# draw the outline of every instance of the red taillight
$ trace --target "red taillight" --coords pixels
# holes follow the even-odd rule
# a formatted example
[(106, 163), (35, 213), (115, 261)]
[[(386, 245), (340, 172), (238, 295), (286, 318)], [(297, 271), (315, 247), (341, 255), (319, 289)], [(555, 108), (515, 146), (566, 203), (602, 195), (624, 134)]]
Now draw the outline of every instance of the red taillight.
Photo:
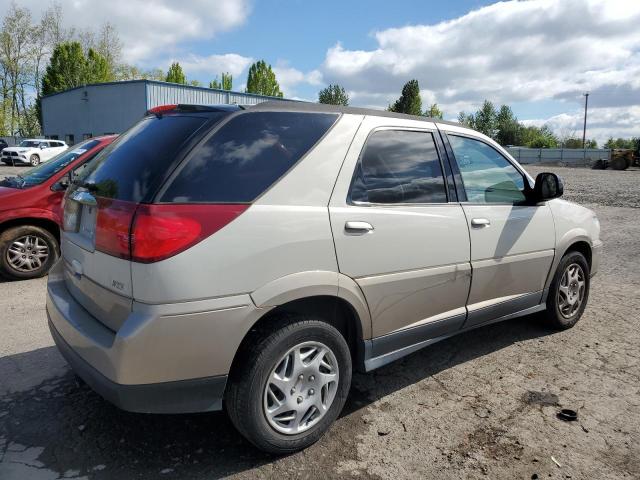
[(166, 113), (166, 112), (175, 110), (178, 106), (177, 104), (170, 104), (166, 105), (162, 105), (149, 109), (147, 113), (150, 114), (161, 115), (162, 113)]
[(130, 229), (136, 209), (138, 205), (133, 202), (115, 200), (97, 197), (98, 209), (95, 236), (95, 248), (99, 251), (122, 258), (130, 259)]
[(243, 204), (190, 205), (186, 204), (164, 204), (162, 205), (140, 205), (136, 213), (132, 228), (131, 247), (131, 259), (136, 262), (149, 263), (159, 261), (175, 255), (194, 245), (224, 227), (247, 209), (249, 205)]

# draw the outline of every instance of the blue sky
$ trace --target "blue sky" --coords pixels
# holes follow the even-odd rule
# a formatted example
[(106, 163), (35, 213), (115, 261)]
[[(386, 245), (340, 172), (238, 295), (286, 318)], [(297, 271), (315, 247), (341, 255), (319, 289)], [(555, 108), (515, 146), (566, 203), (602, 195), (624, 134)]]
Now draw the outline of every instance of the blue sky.
[[(234, 74), (234, 89), (243, 89), (249, 65), (260, 58), (273, 65), (285, 96), (315, 101), (319, 90), (330, 83), (339, 83), (347, 89), (353, 105), (383, 108), (398, 97), (403, 84), (414, 77), (420, 82), (423, 104), (439, 103), (447, 118), (456, 118), (459, 112), (476, 110), (484, 99), (509, 104), (520, 119), (536, 125), (547, 124), (562, 136), (581, 135), (584, 91), (591, 91), (588, 135), (603, 142), (609, 135), (627, 137), (640, 133), (640, 1), (616, 0), (535, 0), (492, 3), (473, 0), (448, 1), (374, 0), (369, 1), (235, 0), (58, 0), (65, 14), (65, 26), (79, 30), (109, 22), (116, 28), (123, 43), (122, 60), (146, 68), (160, 67), (165, 71), (172, 61), (180, 61), (188, 77), (207, 83), (224, 70)], [(21, 0), (17, 4), (30, 8), (36, 19), (49, 4), (40, 0)], [(8, 7), (9, 0), (0, 0), (0, 6)]]

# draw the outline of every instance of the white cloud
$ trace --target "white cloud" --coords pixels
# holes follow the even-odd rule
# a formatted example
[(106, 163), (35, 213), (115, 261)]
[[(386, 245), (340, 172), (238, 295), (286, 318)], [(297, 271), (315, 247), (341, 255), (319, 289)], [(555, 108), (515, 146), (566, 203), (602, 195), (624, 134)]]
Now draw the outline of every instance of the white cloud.
[[(107, 20), (115, 26), (123, 43), (123, 52), (124, 60), (131, 63), (149, 63), (161, 56), (165, 58), (178, 50), (181, 42), (209, 39), (222, 32), (230, 30), (243, 24), (250, 13), (249, 0), (184, 0), (180, 2), (169, 0), (58, 0), (62, 7), (66, 26), (84, 29), (91, 27), (99, 27)], [(41, 0), (20, 0), (20, 7), (28, 7), (36, 18), (51, 4)], [(1, 4), (3, 12), (8, 9), (9, 2), (5, 0)]]
[(305, 73), (289, 65), (288, 62), (280, 61), (273, 67), (276, 78), (285, 97), (293, 98), (296, 94), (296, 87), (301, 84), (306, 84), (314, 86), (322, 85), (322, 74), (319, 70), (315, 70)]
[[(640, 136), (640, 105), (626, 107), (607, 107), (588, 110), (588, 119), (586, 136), (590, 139), (595, 138), (599, 145), (603, 145), (606, 140), (612, 136), (616, 138), (620, 137), (625, 138)], [(565, 136), (582, 137), (584, 114), (583, 110), (577, 110), (571, 113), (564, 113), (544, 119), (535, 119), (522, 121), (528, 125), (542, 126), (546, 124), (556, 132)]]
[(423, 89), (428, 89), (429, 97), (424, 103), (435, 101), (444, 106), (448, 116), (455, 116), (459, 110), (476, 107), (484, 98), (500, 103), (525, 102), (552, 100), (578, 103), (584, 91), (591, 91), (590, 104), (596, 108), (629, 107), (640, 103), (640, 2), (620, 0), (532, 0), (527, 2), (507, 1), (484, 7), (452, 20), (430, 25), (417, 25), (386, 29), (373, 33), (378, 47), (371, 50), (351, 50), (339, 43), (328, 49), (322, 69), (325, 81), (341, 83), (351, 94), (353, 100), (382, 107), (396, 99), (402, 86), (410, 78), (418, 79)]
[[(219, 77), (223, 73), (230, 73), (236, 79), (247, 70), (250, 65), (254, 60), (251, 58), (232, 53), (227, 54), (203, 56), (192, 54), (177, 59), (188, 76), (192, 76), (206, 74), (212, 78)], [(166, 63), (169, 65), (173, 60), (172, 60)]]

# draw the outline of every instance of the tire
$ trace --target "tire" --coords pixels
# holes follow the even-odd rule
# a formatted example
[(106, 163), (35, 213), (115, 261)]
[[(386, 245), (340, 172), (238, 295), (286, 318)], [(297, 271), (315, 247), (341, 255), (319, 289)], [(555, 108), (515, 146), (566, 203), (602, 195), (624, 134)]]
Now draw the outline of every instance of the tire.
[[(297, 315), (284, 315), (266, 330), (257, 332), (241, 353), (242, 359), (232, 372), (225, 396), (225, 406), (232, 423), (243, 436), (258, 448), (268, 453), (281, 455), (301, 450), (313, 444), (326, 432), (342, 410), (350, 388), (352, 369), (350, 350), (344, 338), (339, 331), (329, 324)], [(313, 367), (321, 359), (333, 364), (338, 374), (338, 381), (321, 388), (314, 382)], [(310, 367), (299, 370), (284, 362), (290, 352), (301, 346), (300, 352), (306, 355), (315, 347), (324, 346), (330, 351), (315, 356), (309, 363)], [(277, 413), (276, 397), (280, 397), (282, 408), (297, 408), (301, 413), (291, 410), (268, 418), (267, 409), (273, 407)], [(276, 377), (276, 369), (280, 370), (282, 377), (291, 379), (281, 381), (287, 390), (292, 387), (288, 394), (278, 389), (269, 381)], [(312, 404), (323, 399), (330, 399), (333, 394), (333, 399), (323, 412)], [(303, 421), (299, 431), (295, 431), (296, 418)], [(288, 423), (284, 420), (292, 411), (295, 418)], [(305, 423), (305, 417), (310, 411), (309, 422)], [(317, 374), (318, 378), (328, 378), (323, 374)], [(319, 416), (314, 417), (316, 409)], [(292, 431), (284, 432), (288, 427)], [(316, 392), (312, 387), (318, 387)]]
[(32, 154), (29, 159), (29, 163), (33, 166), (35, 167), (35, 166), (39, 165), (40, 161), (40, 159), (38, 155), (34, 154)]
[[(10, 228), (0, 234), (0, 274), (9, 279), (16, 280), (23, 280), (41, 277), (46, 274), (59, 258), (59, 246), (58, 242), (52, 233), (45, 229), (31, 225), (25, 225)], [(17, 264), (21, 261), (25, 262), (22, 269)]]
[[(590, 269), (587, 261), (583, 254), (575, 251), (569, 251), (561, 260), (554, 275), (547, 298), (547, 305), (544, 317), (548, 325), (559, 330), (565, 330), (574, 326), (580, 319), (588, 302), (590, 283)], [(568, 295), (579, 300), (579, 304), (570, 303)], [(575, 279), (577, 286), (572, 285)], [(577, 293), (571, 294), (570, 290)], [(582, 288), (579, 283), (583, 282)]]

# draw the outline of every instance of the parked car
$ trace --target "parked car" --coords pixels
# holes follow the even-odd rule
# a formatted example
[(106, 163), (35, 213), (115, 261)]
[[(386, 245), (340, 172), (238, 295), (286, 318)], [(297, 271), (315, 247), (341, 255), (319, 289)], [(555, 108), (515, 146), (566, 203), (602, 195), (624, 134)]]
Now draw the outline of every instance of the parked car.
[(540, 173), (534, 181), (506, 150), (486, 136), (457, 124), (381, 111), (291, 102), (269, 102), (250, 107), (165, 106), (155, 109), (99, 155), (65, 197), (61, 260), (49, 275), (47, 309), (51, 332), (56, 344), (78, 375), (107, 400), (128, 411), (163, 413), (221, 410), (223, 404), (237, 430), (258, 447), (272, 453), (288, 453), (315, 443), (339, 415), (350, 388), (353, 367), (368, 372), (446, 337), (495, 322), (537, 312), (553, 327), (567, 330), (579, 320), (587, 303), (591, 276), (598, 270), (601, 248), (598, 219), (591, 210), (560, 199), (564, 185), (554, 173)]
[(57, 140), (25, 139), (17, 147), (7, 147), (2, 150), (1, 159), (4, 164), (11, 165), (30, 164), (35, 167), (40, 163), (48, 160), (63, 152), (69, 148), (65, 142)]
[(6, 148), (8, 147), (8, 143), (4, 139), (0, 138), (0, 152), (1, 152)]
[(24, 174), (6, 178), (0, 182), (0, 274), (10, 279), (27, 279), (39, 277), (46, 274), (59, 256), (59, 228), (62, 222), (61, 200), (70, 180), (70, 174), (76, 174), (86, 167), (86, 163), (107, 145), (112, 142), (115, 136), (106, 136), (85, 141), (64, 152), (50, 161), (30, 170)]

